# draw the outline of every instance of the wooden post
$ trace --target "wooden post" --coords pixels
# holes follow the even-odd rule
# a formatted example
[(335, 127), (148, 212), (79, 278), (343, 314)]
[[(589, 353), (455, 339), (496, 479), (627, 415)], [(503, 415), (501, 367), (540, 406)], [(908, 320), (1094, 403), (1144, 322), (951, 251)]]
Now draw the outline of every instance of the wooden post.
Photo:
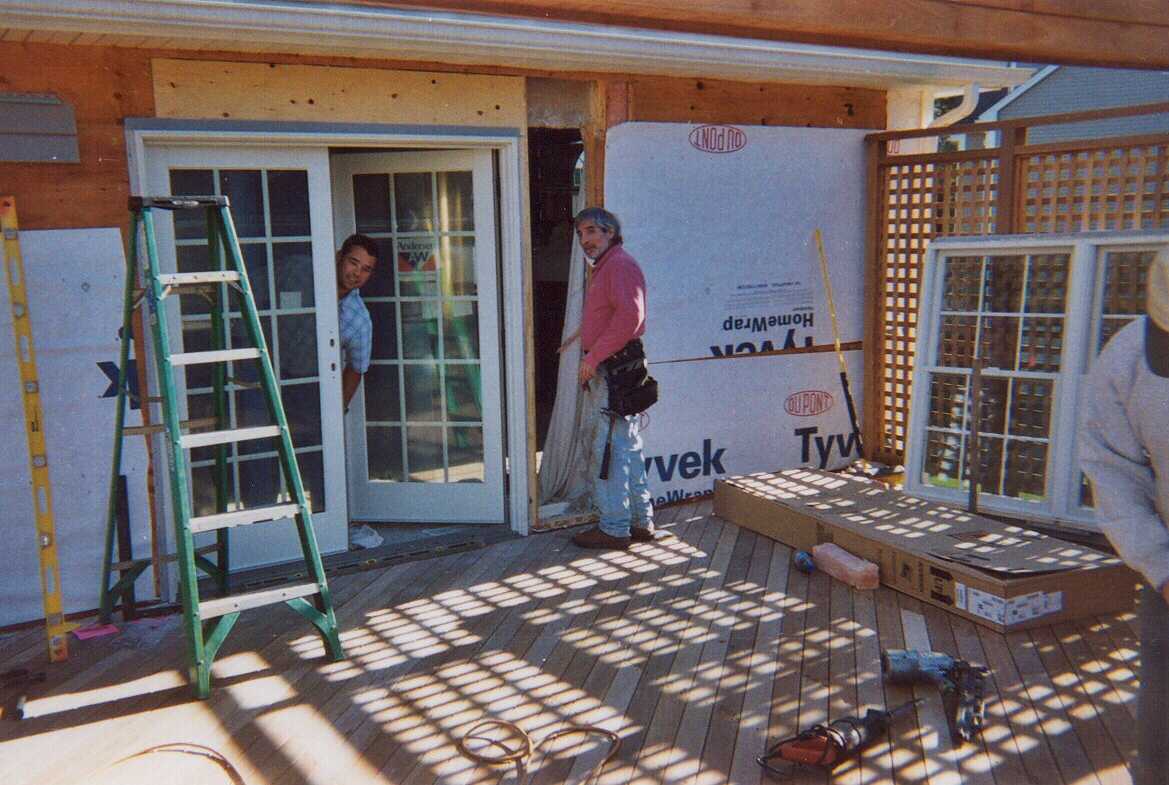
[(994, 233), (999, 234), (1011, 234), (1017, 231), (1016, 214), (1017, 199), (1016, 194), (1018, 186), (1016, 174), (1017, 170), (1017, 147), (1025, 143), (1027, 127), (1003, 128), (998, 160), (998, 179), (995, 200), (995, 222)]
[(881, 278), (883, 251), (879, 244), (880, 222), (883, 211), (879, 201), (881, 193), (880, 174), (880, 162), (883, 157), (884, 142), (866, 139), (865, 146), (866, 174), (866, 221), (864, 255), (864, 321), (863, 344), (864, 357), (862, 387), (864, 394), (862, 422), (862, 443), (867, 446), (864, 457), (870, 460), (879, 460), (884, 450), (882, 403), (882, 355), (883, 343), (881, 335), (883, 294)]

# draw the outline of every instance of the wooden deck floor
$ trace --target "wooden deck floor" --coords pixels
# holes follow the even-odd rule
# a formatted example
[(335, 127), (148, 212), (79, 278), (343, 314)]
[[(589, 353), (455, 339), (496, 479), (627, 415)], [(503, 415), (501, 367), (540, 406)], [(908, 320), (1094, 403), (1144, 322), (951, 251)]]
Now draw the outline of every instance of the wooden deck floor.
[[(886, 589), (858, 593), (821, 575), (810, 577), (790, 568), (790, 550), (710, 515), (709, 502), (661, 511), (660, 523), (677, 535), (621, 553), (584, 553), (568, 543), (568, 532), (544, 534), (462, 554), (339, 578), (333, 582), (348, 661), (326, 664), (321, 645), (292, 611), (281, 607), (243, 617), (218, 659), (213, 697), (204, 703), (191, 700), (182, 675), (183, 643), (175, 620), (139, 626), (121, 635), (73, 644), (74, 657), (34, 690), (24, 722), (0, 721), (0, 770), (4, 783), (225, 783), (229, 780), (206, 759), (166, 754), (115, 764), (133, 752), (167, 742), (199, 743), (216, 749), (235, 765), (247, 784), (493, 783), (513, 775), (471, 765), (454, 745), (476, 721), (489, 716), (516, 721), (536, 739), (569, 722), (601, 724), (625, 737), (619, 756), (604, 771), (599, 783), (758, 783), (765, 780), (754, 760), (768, 740), (868, 706), (894, 706), (914, 696), (906, 688), (882, 687), (878, 652), (887, 647), (934, 648), (993, 667), (985, 729), (978, 743), (951, 748), (937, 690), (918, 689), (923, 702), (896, 726), (889, 740), (833, 773), (832, 783), (1127, 783), (1133, 754), (1137, 647), (1131, 614), (1000, 636)], [(580, 782), (597, 751), (571, 749), (541, 763), (535, 783)], [(20, 665), (44, 669), (39, 631), (0, 638), (0, 672)], [(801, 773), (792, 782), (826, 782), (824, 775)]]

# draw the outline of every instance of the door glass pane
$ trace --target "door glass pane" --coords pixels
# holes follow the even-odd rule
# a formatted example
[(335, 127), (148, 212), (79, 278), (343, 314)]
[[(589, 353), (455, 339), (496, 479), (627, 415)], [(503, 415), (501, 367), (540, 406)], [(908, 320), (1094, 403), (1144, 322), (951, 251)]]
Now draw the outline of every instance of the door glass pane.
[[(207, 271), (211, 269), (210, 260), (206, 242), (194, 245), (181, 245), (176, 247), (177, 272), (196, 272)], [(181, 310), (185, 315), (206, 314), (211, 312), (211, 303), (207, 294), (202, 292), (184, 292), (180, 294)]]
[(363, 380), (365, 396), (365, 415), (367, 422), (401, 422), (401, 408), (398, 364), (375, 363), (371, 365)]
[(401, 173), (394, 175), (395, 216), (398, 232), (431, 232), (434, 228), (434, 204), (431, 173)]
[(448, 429), (448, 447), (449, 459), (448, 482), (485, 482), (483, 433), (482, 428), (458, 427)]
[(443, 318), (444, 355), (445, 359), (479, 359), (478, 303), (474, 301), (459, 300), (457, 301), (443, 301)]
[(384, 174), (357, 174), (353, 178), (354, 206), (357, 232), (365, 234), (378, 234), (392, 231), (390, 208), (391, 203), (388, 176)]
[(425, 427), (413, 426), (407, 428), (407, 455), (410, 480), (416, 482), (435, 482), (440, 483), (445, 481), (445, 474), (443, 464), (443, 429), (439, 427)]
[(242, 460), (238, 464), (241, 501), (246, 508), (271, 505), (281, 502), (284, 496), (282, 489), (278, 460), (274, 458), (256, 458), (258, 459)]
[(474, 231), (473, 192), (472, 175), (471, 171), (455, 171), (453, 172), (437, 172), (436, 177), (440, 220), (439, 227), (440, 231)]
[(441, 407), (441, 391), (439, 385), (439, 365), (434, 363), (417, 363), (404, 365), (404, 377), (406, 412), (406, 420), (413, 421), (440, 422), (442, 418)]
[(272, 244), (277, 301), (280, 309), (297, 309), (314, 307), (314, 274), (310, 242), (283, 243)]
[(433, 301), (412, 301), (401, 303), (402, 319), (402, 345), (404, 357), (408, 359), (426, 359), (438, 357), (438, 334), (437, 303)]
[(319, 446), (322, 442), (320, 399), (319, 383), (298, 383), (281, 385), (281, 396), (294, 446), (298, 449), (311, 446)]
[(271, 232), (271, 236), (311, 236), (311, 231), (307, 171), (267, 171), (267, 179)]
[(436, 248), (437, 243), (434, 237), (401, 237), (397, 240), (396, 271), (398, 282), (398, 290), (401, 296), (433, 296), (438, 293)]
[(398, 355), (397, 306), (395, 302), (371, 302), (366, 299), (366, 306), (371, 318), (372, 330), (372, 350), (371, 355), (374, 360), (396, 359)]
[(405, 473), (402, 448), (402, 429), (397, 426), (366, 426), (366, 443), (369, 480), (394, 481), (405, 481)]
[(326, 506), (323, 460), (323, 453), (319, 451), (297, 451), (297, 460), (308, 503), (313, 513), (322, 512)]
[(309, 377), (318, 376), (318, 365), (315, 316), (311, 314), (279, 316), (278, 323), (279, 336), (280, 374), (281, 379)]
[(447, 296), (473, 296), (477, 294), (477, 283), (475, 277), (475, 251), (474, 238), (444, 235), (441, 240), (442, 295)]
[[(271, 303), (268, 262), (268, 245), (264, 242), (249, 242), (241, 244), (241, 254), (244, 260), (246, 272), (257, 310), (264, 311), (269, 309)], [(240, 312), (242, 308), (242, 297), (233, 289), (229, 289), (232, 312)]]
[(482, 421), (482, 413), (480, 367), (476, 364), (446, 364), (445, 368), (446, 376), (446, 398), (448, 421)]
[(261, 172), (257, 170), (222, 170), (220, 174), (220, 182), (221, 194), (229, 197), (231, 215), (238, 237), (262, 237), (266, 235)]
[[(212, 171), (208, 169), (190, 170), (181, 170), (177, 169), (170, 172), (170, 194), (175, 196), (215, 195), (214, 178)], [(207, 238), (205, 215), (200, 211), (194, 210), (182, 210), (173, 212), (175, 235), (177, 239)]]

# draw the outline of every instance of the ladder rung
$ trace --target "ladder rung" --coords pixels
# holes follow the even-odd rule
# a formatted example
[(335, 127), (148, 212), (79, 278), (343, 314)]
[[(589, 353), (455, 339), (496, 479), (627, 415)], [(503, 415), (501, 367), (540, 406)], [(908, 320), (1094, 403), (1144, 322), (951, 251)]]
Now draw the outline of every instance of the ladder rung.
[[(120, 571), (128, 569), (139, 564), (149, 564), (152, 560), (151, 556), (142, 558), (118, 562), (111, 564), (110, 569), (114, 571)], [(194, 553), (197, 555), (202, 555), (216, 551), (218, 548), (218, 544), (209, 544), (195, 549)], [(167, 562), (171, 562), (176, 561), (178, 557), (176, 553), (172, 553), (162, 556), (160, 561)]]
[[(128, 426), (123, 428), (123, 436), (144, 435), (148, 435), (164, 431), (166, 428), (165, 424), (159, 423), (140, 426)], [(201, 428), (214, 426), (218, 423), (218, 419), (214, 417), (205, 417), (186, 420), (181, 422), (181, 427), (194, 428)]]
[(282, 504), (208, 515), (190, 518), (189, 526), (192, 533), (198, 533), (255, 523), (279, 520), (293, 517), (299, 513), (299, 507), (295, 504)]
[(264, 426), (231, 430), (213, 431), (195, 434), (186, 434), (181, 436), (180, 443), (183, 448), (190, 448), (208, 446), (266, 438), (279, 436), (281, 432), (279, 426)]
[(209, 271), (183, 273), (161, 274), (157, 276), (160, 283), (163, 287), (177, 287), (218, 283), (226, 283), (237, 282), (241, 279), (238, 271), (229, 270)]
[(270, 605), (296, 598), (314, 595), (320, 591), (317, 583), (306, 583), (267, 589), (231, 596), (200, 601), (199, 616), (201, 620), (219, 617), (229, 613)]
[(170, 355), (170, 361), (173, 366), (182, 366), (222, 362), (250, 359), (256, 359), (260, 357), (260, 352), (258, 348), (250, 348), (179, 353)]

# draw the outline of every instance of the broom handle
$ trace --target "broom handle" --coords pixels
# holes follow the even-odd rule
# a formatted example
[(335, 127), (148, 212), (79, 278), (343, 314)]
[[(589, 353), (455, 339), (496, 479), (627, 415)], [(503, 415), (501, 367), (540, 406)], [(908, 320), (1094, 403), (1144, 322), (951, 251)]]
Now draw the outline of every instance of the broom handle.
[(827, 259), (820, 229), (816, 228), (814, 234), (831, 318), (834, 344), (835, 350), (839, 365), (841, 382), (852, 427), (857, 440), (858, 453), (864, 455), (863, 447), (854, 403), (847, 374), (847, 369), (840, 341), (838, 323)]

